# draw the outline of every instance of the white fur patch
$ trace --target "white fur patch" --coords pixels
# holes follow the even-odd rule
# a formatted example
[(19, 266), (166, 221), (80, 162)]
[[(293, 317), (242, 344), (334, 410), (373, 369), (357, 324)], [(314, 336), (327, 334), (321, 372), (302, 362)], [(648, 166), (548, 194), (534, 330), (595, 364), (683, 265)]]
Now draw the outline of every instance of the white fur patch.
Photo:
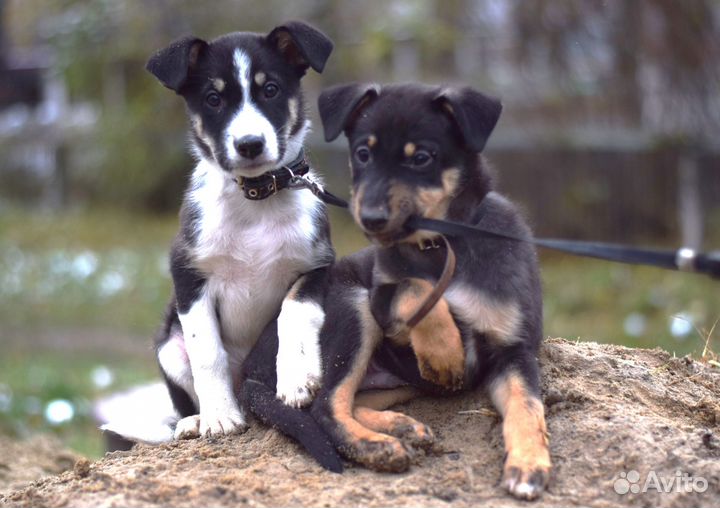
[(289, 405), (295, 407), (302, 407), (308, 405), (312, 400), (315, 391), (319, 386), (322, 375), (322, 369), (319, 345), (319, 333), (326, 315), (320, 305), (312, 301), (299, 301), (287, 298), (283, 302), (278, 321), (278, 334), (279, 344), (277, 358), (277, 397)]
[(295, 125), (298, 119), (299, 113), (299, 103), (296, 98), (292, 98), (288, 100), (289, 119), (287, 123), (287, 128), (290, 129)]
[[(242, 160), (235, 147), (235, 143), (243, 137), (250, 135), (263, 137), (265, 141), (264, 151), (257, 158), (257, 162), (261, 164), (268, 163), (272, 166), (276, 165), (280, 156), (278, 137), (273, 126), (252, 101), (251, 88), (251, 61), (248, 55), (240, 49), (236, 49), (233, 55), (233, 60), (237, 73), (238, 82), (242, 90), (243, 98), (240, 108), (228, 125), (225, 135), (225, 149), (229, 160), (236, 163)], [(262, 168), (265, 171), (272, 168)]]
[(169, 336), (167, 341), (160, 346), (157, 353), (158, 361), (161, 366), (163, 371), (171, 381), (183, 389), (192, 397), (196, 404), (199, 403), (195, 392), (192, 373), (189, 360), (184, 343), (184, 338), (179, 334)]
[(121, 393), (117, 393), (100, 400), (95, 406), (94, 415), (98, 421), (103, 423), (99, 429), (105, 431), (111, 431), (131, 441), (153, 444), (158, 444), (172, 440), (174, 427), (178, 417), (168, 393), (165, 383), (159, 382), (150, 384), (138, 386)]
[[(309, 191), (284, 191), (266, 200), (248, 201), (233, 180), (218, 167), (203, 159), (196, 168), (188, 199), (199, 211), (198, 235), (192, 254), (195, 266), (205, 274), (206, 282), (202, 295), (180, 319), (200, 408), (199, 434), (225, 433), (226, 428), (236, 421), (239, 430), (245, 425), (232, 392), (232, 386), (245, 358), (263, 329), (279, 309), (290, 285), (301, 275), (327, 263), (327, 253), (319, 250), (315, 242), (317, 234), (316, 222), (323, 209), (319, 200)], [(184, 422), (177, 434), (192, 435), (192, 421)], [(170, 359), (168, 363), (172, 365), (173, 356), (163, 351)], [(229, 415), (230, 422), (223, 421), (223, 415)]]
[(196, 186), (188, 198), (200, 209), (200, 230), (193, 253), (196, 265), (207, 275), (207, 292), (217, 303), (221, 320), (222, 335), (233, 362), (240, 362), (254, 344), (261, 331), (279, 309), (290, 285), (302, 274), (322, 266), (324, 252), (319, 252), (314, 242), (317, 235), (316, 219), (322, 212), (321, 202), (309, 191), (284, 191), (268, 199), (260, 201), (247, 200), (234, 182), (218, 168), (213, 168), (208, 162), (200, 162), (194, 177), (202, 183)]
[[(476, 331), (485, 333), (500, 345), (509, 345), (522, 340), (517, 333), (521, 320), (521, 313), (519, 307), (516, 303), (503, 303), (488, 297), (475, 289), (462, 284), (454, 284), (449, 287), (444, 296), (450, 307), (451, 311), (455, 314), (464, 322), (469, 324)], [(466, 362), (471, 359), (469, 354)]]
[(182, 326), (185, 345), (190, 363), (194, 385), (200, 408), (200, 435), (216, 435), (236, 433), (246, 428), (245, 419), (236, 399), (233, 389), (233, 378), (228, 354), (223, 345), (215, 312), (215, 296), (206, 289), (185, 314), (178, 314)]

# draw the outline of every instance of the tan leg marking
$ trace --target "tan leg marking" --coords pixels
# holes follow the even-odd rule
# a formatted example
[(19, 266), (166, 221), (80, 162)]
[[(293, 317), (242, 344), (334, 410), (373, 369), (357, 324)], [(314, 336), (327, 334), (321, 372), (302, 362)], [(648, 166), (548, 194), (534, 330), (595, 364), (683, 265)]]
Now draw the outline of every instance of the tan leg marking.
[[(425, 379), (441, 386), (451, 389), (457, 389), (462, 386), (465, 368), (465, 352), (459, 331), (450, 312), (447, 301), (442, 297), (429, 313), (413, 328), (394, 340), (410, 344), (416, 356), (421, 375)], [(397, 296), (393, 304), (393, 312), (399, 322), (404, 323), (411, 317), (434, 287), (427, 281), (419, 279), (409, 279), (411, 283), (410, 287)]]
[(369, 408), (360, 406), (356, 406), (353, 413), (356, 420), (365, 427), (374, 431), (388, 434), (397, 438), (411, 447), (426, 449), (432, 446), (434, 440), (434, 436), (432, 432), (428, 427), (414, 419), (402, 413), (387, 410), (379, 411)]
[(377, 344), (382, 338), (382, 333), (369, 310), (369, 298), (366, 291), (359, 291), (356, 307), (361, 316), (362, 336), (361, 346), (355, 357), (347, 375), (331, 395), (330, 406), (334, 419), (345, 435), (345, 441), (340, 449), (343, 454), (373, 470), (398, 472), (406, 470), (409, 465), (409, 456), (403, 444), (397, 438), (370, 430), (355, 419), (353, 413), (355, 395), (365, 373), (371, 356)]
[(506, 454), (503, 476), (503, 484), (514, 496), (525, 499), (534, 499), (541, 494), (548, 481), (551, 468), (548, 435), (545, 422), (542, 402), (534, 395), (529, 393), (523, 379), (517, 374), (511, 372), (491, 384), (490, 393), (493, 402), (503, 418), (503, 432)]
[(357, 393), (355, 397), (355, 405), (373, 409), (380, 411), (387, 409), (397, 404), (404, 403), (417, 397), (422, 393), (417, 389), (410, 386), (404, 386), (393, 389), (388, 389), (368, 390)]

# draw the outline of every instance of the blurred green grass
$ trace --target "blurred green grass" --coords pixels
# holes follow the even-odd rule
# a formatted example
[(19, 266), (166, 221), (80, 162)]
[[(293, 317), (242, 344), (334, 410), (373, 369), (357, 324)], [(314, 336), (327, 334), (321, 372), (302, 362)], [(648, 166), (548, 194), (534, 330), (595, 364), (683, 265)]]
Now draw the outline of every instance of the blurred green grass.
[(14, 210), (0, 215), (0, 320), (4, 328), (23, 329), (40, 325), (67, 327), (84, 327), (91, 326), (127, 329), (135, 333), (146, 333), (156, 325), (163, 309), (161, 302), (167, 299), (171, 286), (168, 274), (168, 247), (175, 232), (177, 219), (173, 216), (146, 216), (118, 210), (96, 210), (87, 213), (31, 214)]
[[(44, 430), (58, 434), (66, 444), (91, 457), (102, 454), (102, 440), (90, 413), (91, 404), (98, 396), (158, 376), (150, 344), (171, 289), (166, 253), (177, 226), (176, 216), (146, 216), (129, 211), (99, 210), (53, 214), (4, 209), (0, 224), (0, 431), (18, 435)], [(646, 347), (661, 347), (678, 355), (691, 354), (700, 358), (708, 331), (720, 316), (720, 283), (699, 276), (544, 253), (542, 263), (545, 304), (545, 335)], [(343, 211), (332, 210), (333, 240), (340, 256), (368, 244)], [(43, 414), (52, 400), (68, 400), (76, 410), (73, 418), (63, 424), (50, 424)], [(112, 373), (112, 383), (100, 386), (91, 380), (100, 368)]]
[[(69, 447), (87, 456), (98, 457), (104, 453), (103, 438), (92, 415), (92, 404), (94, 400), (117, 389), (150, 380), (158, 374), (151, 351), (144, 357), (114, 351), (111, 357), (99, 347), (88, 350), (64, 350), (56, 347), (34, 348), (21, 344), (3, 344), (0, 367), (0, 432), (21, 437), (37, 432), (50, 432), (55, 434)], [(51, 403), (60, 401), (73, 407), (73, 414), (69, 420), (53, 424), (46, 415), (52, 408)], [(103, 378), (103, 384), (97, 384)]]

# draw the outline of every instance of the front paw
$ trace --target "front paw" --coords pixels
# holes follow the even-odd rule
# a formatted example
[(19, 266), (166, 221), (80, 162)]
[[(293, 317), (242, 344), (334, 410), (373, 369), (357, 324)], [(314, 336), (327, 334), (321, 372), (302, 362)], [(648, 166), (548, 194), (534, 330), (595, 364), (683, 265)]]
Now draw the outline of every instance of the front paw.
[(319, 362), (302, 361), (291, 364), (279, 360), (277, 374), (276, 397), (291, 407), (302, 408), (310, 405), (313, 400), (316, 393), (321, 386), (321, 374)]
[(198, 415), (193, 415), (182, 419), (177, 423), (174, 434), (175, 440), (184, 439), (192, 439), (200, 437), (206, 437), (227, 435), (243, 433), (249, 428), (242, 413), (239, 409), (207, 411)]
[(417, 347), (417, 341), (413, 343), (420, 373), (422, 378), (451, 390), (457, 390), (463, 387), (465, 368), (465, 358), (464, 349), (459, 334), (458, 335), (444, 338), (440, 345), (436, 343), (434, 348)]
[(200, 437), (200, 415), (193, 415), (181, 419), (177, 422), (174, 433), (174, 440), (193, 439)]
[(287, 405), (297, 408), (301, 408), (306, 407), (311, 404), (317, 391), (321, 385), (319, 377), (309, 375), (300, 383), (287, 382), (282, 384), (278, 381), (277, 390), (277, 398), (281, 400)]
[(548, 483), (551, 469), (549, 456), (545, 450), (545, 453), (541, 453), (539, 457), (514, 457), (511, 453), (507, 457), (504, 468), (502, 484), (514, 497), (526, 500), (532, 500), (538, 498), (543, 492)]
[(244, 415), (239, 410), (235, 409), (236, 410), (215, 412), (207, 414), (200, 413), (200, 435), (205, 437), (238, 434), (245, 432), (248, 428)]

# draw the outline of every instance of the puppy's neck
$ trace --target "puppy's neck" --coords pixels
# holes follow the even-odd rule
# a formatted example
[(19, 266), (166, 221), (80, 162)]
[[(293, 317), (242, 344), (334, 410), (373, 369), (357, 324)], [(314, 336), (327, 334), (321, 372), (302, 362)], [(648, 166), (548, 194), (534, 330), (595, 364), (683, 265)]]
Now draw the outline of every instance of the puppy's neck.
[(458, 195), (454, 197), (448, 208), (446, 219), (452, 221), (457, 222), (468, 223), (472, 221), (482, 201), (490, 192), (494, 190), (494, 179), (485, 162), (482, 156), (477, 156), (475, 160), (475, 165), (465, 173), (467, 175), (465, 180), (461, 185), (462, 190)]

